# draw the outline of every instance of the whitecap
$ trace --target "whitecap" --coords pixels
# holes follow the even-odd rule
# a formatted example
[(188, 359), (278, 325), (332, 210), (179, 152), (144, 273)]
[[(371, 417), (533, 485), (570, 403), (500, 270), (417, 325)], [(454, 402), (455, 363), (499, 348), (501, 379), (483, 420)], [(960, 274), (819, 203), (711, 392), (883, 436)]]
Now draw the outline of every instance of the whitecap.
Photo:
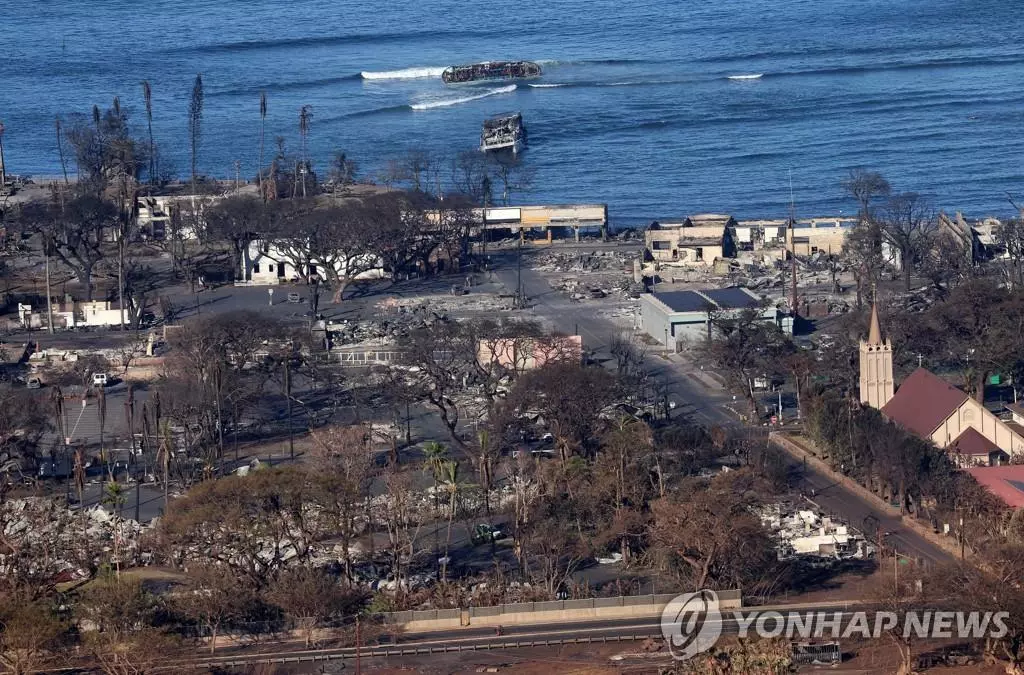
[(507, 86), (488, 90), (477, 94), (455, 98), (440, 99), (412, 104), (410, 108), (414, 110), (425, 110), (443, 107), (448, 107), (476, 100), (495, 95), (514, 92), (517, 88), (517, 85), (513, 84)]
[(368, 80), (416, 79), (436, 77), (440, 77), (446, 67), (415, 67), (391, 71), (381, 71), (377, 72), (369, 71), (365, 71), (361, 72), (361, 78)]

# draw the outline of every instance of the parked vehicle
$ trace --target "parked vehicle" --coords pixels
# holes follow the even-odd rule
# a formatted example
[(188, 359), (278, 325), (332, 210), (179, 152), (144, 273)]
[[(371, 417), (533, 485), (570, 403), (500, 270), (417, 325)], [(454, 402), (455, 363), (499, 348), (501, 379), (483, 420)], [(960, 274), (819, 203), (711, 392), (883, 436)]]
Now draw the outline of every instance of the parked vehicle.
[(40, 389), (42, 386), (42, 382), (40, 378), (36, 376), (32, 376), (27, 379), (26, 384), (27, 389)]
[(289, 292), (287, 298), (288, 302), (294, 304), (301, 303), (302, 299), (299, 293), (295, 292)]
[(502, 539), (506, 536), (501, 527), (490, 524), (484, 523), (476, 526), (471, 534), (471, 540), (474, 545), (493, 542)]
[(93, 386), (98, 387), (106, 387), (108, 383), (108, 375), (105, 373), (94, 373), (92, 376), (92, 382)]

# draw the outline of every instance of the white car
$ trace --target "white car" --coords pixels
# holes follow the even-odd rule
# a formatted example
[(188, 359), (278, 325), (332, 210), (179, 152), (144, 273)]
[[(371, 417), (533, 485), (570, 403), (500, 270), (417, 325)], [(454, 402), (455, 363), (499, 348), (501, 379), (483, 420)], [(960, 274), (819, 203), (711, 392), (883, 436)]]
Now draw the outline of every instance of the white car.
[(92, 376), (92, 382), (93, 386), (98, 387), (103, 387), (107, 386), (108, 382), (108, 377), (106, 373), (94, 373)]

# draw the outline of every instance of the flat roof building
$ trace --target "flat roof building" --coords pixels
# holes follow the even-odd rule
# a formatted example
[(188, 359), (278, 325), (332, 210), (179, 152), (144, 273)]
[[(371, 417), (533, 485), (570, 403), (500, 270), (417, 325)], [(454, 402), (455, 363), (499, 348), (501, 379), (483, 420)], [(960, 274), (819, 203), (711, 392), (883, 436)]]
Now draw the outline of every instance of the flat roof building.
[(711, 332), (711, 320), (716, 316), (735, 314), (747, 308), (761, 308), (761, 319), (773, 323), (788, 334), (792, 334), (792, 320), (773, 306), (764, 307), (762, 298), (748, 289), (739, 286), (719, 289), (675, 291), (642, 295), (640, 299), (640, 318), (643, 331), (662, 344), (677, 350), (680, 342), (707, 339)]

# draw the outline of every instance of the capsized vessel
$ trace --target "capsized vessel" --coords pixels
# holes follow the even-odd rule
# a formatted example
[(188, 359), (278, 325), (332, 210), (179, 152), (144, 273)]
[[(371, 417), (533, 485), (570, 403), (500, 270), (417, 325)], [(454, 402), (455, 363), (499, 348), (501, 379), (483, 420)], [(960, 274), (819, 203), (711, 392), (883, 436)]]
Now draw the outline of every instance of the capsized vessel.
[(540, 77), (541, 69), (537, 63), (526, 61), (492, 61), (473, 64), (450, 66), (444, 70), (441, 77), (444, 82), (450, 84), (484, 81), (521, 79)]

